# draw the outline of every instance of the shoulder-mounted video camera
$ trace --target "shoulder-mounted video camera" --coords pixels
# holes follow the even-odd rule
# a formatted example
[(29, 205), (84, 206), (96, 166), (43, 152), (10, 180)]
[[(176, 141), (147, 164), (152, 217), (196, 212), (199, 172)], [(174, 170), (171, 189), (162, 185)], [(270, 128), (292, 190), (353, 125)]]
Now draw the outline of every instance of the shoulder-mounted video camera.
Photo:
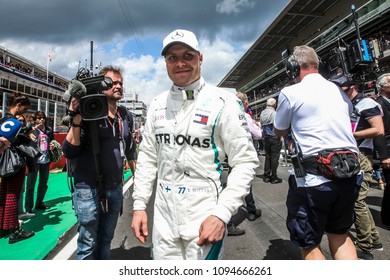
[(64, 95), (63, 99), (68, 103), (69, 103), (72, 97), (78, 99), (80, 103), (79, 109), (82, 119), (86, 121), (98, 120), (106, 117), (108, 113), (108, 105), (107, 98), (102, 92), (109, 89), (114, 85), (112, 79), (103, 75), (99, 75), (91, 77), (79, 79), (74, 79), (69, 82), (68, 88)]
[(345, 43), (342, 39), (338, 39), (337, 44), (338, 46), (329, 51), (324, 60), (325, 63), (324, 76), (328, 76), (331, 81), (339, 77), (344, 76), (351, 82), (356, 83), (363, 83), (375, 79), (375, 73), (379, 70), (378, 65), (378, 59), (383, 57), (383, 52), (377, 39), (371, 39), (369, 40), (361, 38), (357, 19), (356, 8), (352, 4), (352, 13), (354, 17), (357, 38), (348, 44)]
[(374, 79), (378, 68), (377, 59), (381, 57), (381, 54), (378, 50), (378, 42), (375, 40), (370, 41), (361, 39), (357, 39), (344, 47), (336, 47), (330, 50), (325, 60), (325, 67), (326, 65), (324, 76), (328, 76), (331, 81), (338, 77), (343, 76), (347, 77), (349, 81), (356, 83), (362, 83)]

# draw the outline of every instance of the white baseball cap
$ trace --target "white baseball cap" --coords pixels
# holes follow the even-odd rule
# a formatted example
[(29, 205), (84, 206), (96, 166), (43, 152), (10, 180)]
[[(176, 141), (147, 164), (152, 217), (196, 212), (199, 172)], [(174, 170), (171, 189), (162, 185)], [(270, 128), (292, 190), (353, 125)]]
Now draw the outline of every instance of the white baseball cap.
[(167, 35), (163, 41), (163, 47), (161, 53), (162, 56), (165, 56), (166, 51), (170, 48), (173, 44), (180, 43), (184, 44), (197, 51), (199, 51), (199, 46), (198, 41), (194, 33), (190, 31), (179, 29), (172, 31), (169, 35)]

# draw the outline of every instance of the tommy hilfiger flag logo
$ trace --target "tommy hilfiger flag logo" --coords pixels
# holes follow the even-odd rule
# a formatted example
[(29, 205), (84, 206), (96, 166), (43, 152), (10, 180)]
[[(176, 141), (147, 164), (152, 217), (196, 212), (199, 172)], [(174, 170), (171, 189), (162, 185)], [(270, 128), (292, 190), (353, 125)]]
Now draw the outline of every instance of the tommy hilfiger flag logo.
[(192, 122), (201, 124), (206, 125), (208, 121), (208, 116), (199, 114), (195, 114), (194, 121)]

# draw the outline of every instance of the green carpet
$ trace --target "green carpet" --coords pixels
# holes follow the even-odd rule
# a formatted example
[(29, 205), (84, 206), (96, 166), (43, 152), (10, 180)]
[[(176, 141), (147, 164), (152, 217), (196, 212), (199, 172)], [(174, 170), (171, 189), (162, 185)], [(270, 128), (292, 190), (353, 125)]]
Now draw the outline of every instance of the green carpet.
[[(36, 217), (23, 222), (23, 228), (28, 231), (34, 230), (35, 236), (25, 240), (12, 244), (8, 244), (8, 237), (0, 238), (0, 260), (42, 260), (57, 244), (60, 237), (64, 235), (76, 222), (75, 212), (72, 208), (71, 194), (68, 186), (66, 173), (51, 173), (49, 177), (48, 186), (48, 190), (46, 194), (44, 203), (52, 207), (45, 211), (39, 210), (35, 210)], [(125, 171), (125, 181), (131, 177), (131, 171)]]

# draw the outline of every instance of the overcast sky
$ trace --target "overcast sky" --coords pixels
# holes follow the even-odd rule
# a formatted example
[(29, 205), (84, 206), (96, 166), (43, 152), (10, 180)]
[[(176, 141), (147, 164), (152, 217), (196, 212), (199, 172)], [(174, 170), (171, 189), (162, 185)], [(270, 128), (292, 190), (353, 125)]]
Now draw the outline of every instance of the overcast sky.
[(124, 68), (125, 93), (137, 93), (140, 99), (148, 105), (153, 97), (171, 86), (171, 82), (167, 76), (164, 61), (160, 54), (163, 38), (176, 28), (192, 30), (197, 36), (204, 56), (202, 74), (209, 83), (218, 84), (287, 4), (289, 0), (117, 0), (0, 0), (1, 13), (0, 20), (0, 45), (46, 68), (48, 52), (52, 59), (48, 69), (68, 79), (74, 78), (79, 66), (90, 68), (90, 41), (94, 42), (93, 55), (93, 64), (112, 64)]

